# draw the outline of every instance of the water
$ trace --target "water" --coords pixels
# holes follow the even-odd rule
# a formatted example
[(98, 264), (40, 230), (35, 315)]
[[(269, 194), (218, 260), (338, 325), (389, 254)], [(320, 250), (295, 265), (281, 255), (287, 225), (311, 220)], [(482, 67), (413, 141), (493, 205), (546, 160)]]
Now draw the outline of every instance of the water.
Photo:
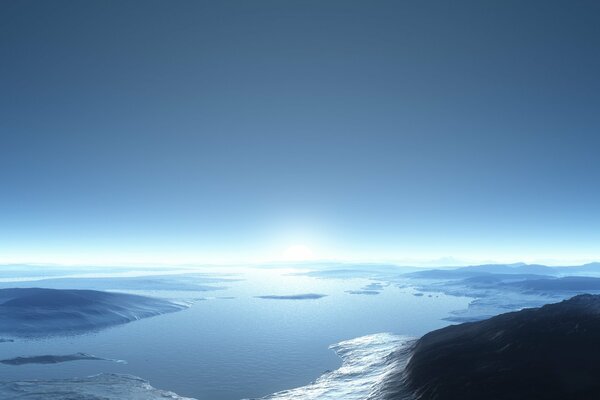
[[(467, 306), (469, 298), (441, 295), (415, 297), (413, 289), (387, 286), (377, 295), (350, 294), (345, 291), (358, 290), (374, 282), (367, 279), (324, 279), (295, 275), (289, 269), (248, 269), (236, 270), (238, 281), (225, 283), (228, 289), (211, 292), (165, 291), (134, 292), (176, 299), (208, 298), (196, 301), (192, 307), (183, 311), (146, 319), (100, 331), (82, 335), (0, 343), (1, 359), (48, 354), (71, 354), (82, 352), (109, 359), (127, 360), (127, 365), (104, 361), (77, 361), (52, 365), (0, 366), (1, 380), (66, 379), (104, 373), (132, 374), (148, 380), (154, 387), (201, 400), (236, 400), (244, 398), (256, 398), (293, 388), (306, 386), (327, 371), (337, 370), (342, 361), (328, 346), (343, 341), (385, 332), (403, 337), (415, 337), (448, 324), (443, 320), (450, 312)], [(304, 293), (326, 294), (324, 298), (304, 300), (280, 300), (255, 298), (264, 295), (290, 295)]]

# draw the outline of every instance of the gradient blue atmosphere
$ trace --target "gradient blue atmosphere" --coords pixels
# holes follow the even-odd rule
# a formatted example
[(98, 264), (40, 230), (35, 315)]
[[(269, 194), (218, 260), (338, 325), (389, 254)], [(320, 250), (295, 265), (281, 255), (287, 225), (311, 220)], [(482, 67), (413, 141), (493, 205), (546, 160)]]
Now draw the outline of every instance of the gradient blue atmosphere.
[(600, 396), (600, 1), (534, 1), (176, 0), (0, 0), (0, 400), (534, 400), (591, 400)]
[(519, 261), (571, 265), (600, 260), (600, 132), (600, 3), (594, 1), (494, 2), (401, 1), (8, 1), (0, 2), (0, 262), (104, 265), (136, 263), (224, 263), (318, 260), (392, 262), (402, 265), (460, 264)]

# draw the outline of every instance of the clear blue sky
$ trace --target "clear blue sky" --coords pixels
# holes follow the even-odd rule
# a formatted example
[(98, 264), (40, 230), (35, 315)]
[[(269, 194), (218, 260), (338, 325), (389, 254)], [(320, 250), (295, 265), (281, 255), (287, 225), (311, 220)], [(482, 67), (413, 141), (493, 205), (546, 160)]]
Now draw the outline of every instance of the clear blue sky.
[(444, 256), (481, 260), (600, 260), (600, 3), (596, 1), (211, 1), (4, 1), (0, 3), (0, 261), (216, 261), (278, 259), (291, 245), (310, 249), (314, 257), (359, 260), (433, 259)]

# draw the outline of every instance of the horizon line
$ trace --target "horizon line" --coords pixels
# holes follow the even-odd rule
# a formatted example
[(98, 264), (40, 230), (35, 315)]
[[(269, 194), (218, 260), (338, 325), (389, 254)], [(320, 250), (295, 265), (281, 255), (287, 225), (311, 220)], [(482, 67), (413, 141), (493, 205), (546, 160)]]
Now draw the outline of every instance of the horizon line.
[(291, 260), (272, 260), (241, 262), (216, 262), (200, 261), (180, 262), (158, 261), (151, 262), (145, 261), (116, 261), (104, 262), (82, 261), (78, 262), (36, 261), (20, 261), (0, 260), (0, 268), (10, 266), (53, 267), (67, 267), (100, 268), (107, 267), (124, 268), (145, 267), (154, 268), (167, 267), (190, 268), (227, 267), (250, 267), (254, 268), (284, 266), (306, 266), (322, 264), (343, 265), (383, 265), (401, 268), (421, 268), (425, 269), (442, 268), (456, 268), (486, 265), (533, 266), (537, 265), (549, 267), (580, 267), (592, 264), (600, 264), (600, 259), (591, 258), (583, 260), (579, 259), (546, 261), (511, 261), (483, 260), (477, 261), (455, 260), (444, 263), (441, 259), (423, 260), (418, 263), (415, 259), (411, 262), (394, 260), (355, 260), (333, 259)]

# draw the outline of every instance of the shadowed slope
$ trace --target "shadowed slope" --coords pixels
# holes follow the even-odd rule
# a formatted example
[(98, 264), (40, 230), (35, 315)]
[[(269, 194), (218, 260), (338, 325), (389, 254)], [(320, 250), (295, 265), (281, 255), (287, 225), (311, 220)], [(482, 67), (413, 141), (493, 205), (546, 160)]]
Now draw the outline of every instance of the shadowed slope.
[(115, 293), (87, 290), (64, 290), (33, 288), (23, 289), (0, 289), (0, 333), (18, 336), (41, 336), (73, 333), (102, 328), (148, 317), (181, 310), (188, 306), (160, 299), (120, 293)]
[[(579, 295), (563, 302), (501, 315), (483, 321), (452, 326), (428, 333), (416, 343), (412, 357), (402, 378), (414, 392), (417, 399), (425, 400), (512, 399), (566, 399), (579, 400), (597, 398), (600, 392), (600, 296), (592, 295)], [(394, 381), (387, 382), (390, 388), (398, 384), (401, 378), (396, 376)], [(390, 399), (402, 399), (391, 390)]]

